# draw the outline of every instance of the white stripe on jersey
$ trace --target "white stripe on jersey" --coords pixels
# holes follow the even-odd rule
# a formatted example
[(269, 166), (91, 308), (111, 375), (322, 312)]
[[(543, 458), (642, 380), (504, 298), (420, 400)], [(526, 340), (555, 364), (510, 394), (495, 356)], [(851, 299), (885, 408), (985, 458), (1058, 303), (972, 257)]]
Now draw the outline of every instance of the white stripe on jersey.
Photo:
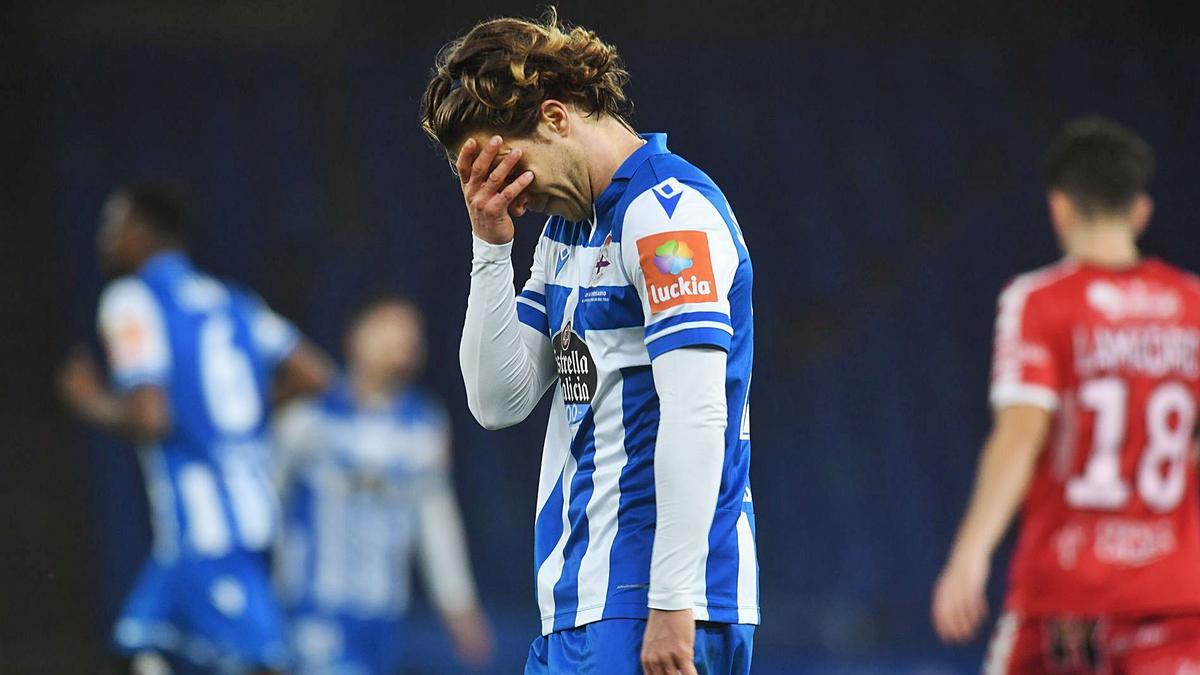
[(190, 526), (188, 535), (196, 551), (202, 554), (215, 557), (226, 554), (232, 546), (232, 538), (222, 506), (220, 495), (212, 471), (205, 465), (198, 462), (190, 462), (182, 467), (178, 474), (179, 488), (188, 522)]
[(1043, 386), (1032, 384), (1008, 381), (999, 382), (992, 387), (989, 398), (993, 407), (998, 408), (1015, 405), (1032, 405), (1052, 412), (1056, 410), (1059, 405), (1059, 395), (1051, 389)]
[(542, 461), (540, 469), (539, 486), (535, 515), (535, 520), (544, 508), (560, 479), (562, 470), (570, 453), (571, 431), (567, 422), (563, 399), (557, 382), (551, 393), (552, 401), (544, 444)]
[(1012, 612), (1005, 612), (997, 623), (996, 631), (989, 647), (987, 658), (984, 668), (985, 675), (1007, 675), (1011, 659), (1016, 643), (1019, 628), (1021, 621), (1020, 616)]
[(736, 526), (738, 546), (738, 568), (737, 591), (738, 619), (740, 623), (757, 623), (759, 619), (758, 600), (757, 561), (754, 539), (747, 514), (743, 511), (738, 518)]
[(720, 322), (710, 321), (691, 321), (686, 323), (681, 324), (664, 329), (644, 339), (647, 345), (661, 338), (679, 331), (695, 328), (714, 328), (723, 331), (732, 335), (734, 330), (728, 325)]
[[(577, 470), (577, 463), (573, 454), (566, 452), (566, 465), (562, 472), (562, 533), (548, 557), (537, 571), (537, 594), (542, 614), (542, 624), (543, 634), (548, 634), (553, 631), (555, 608), (554, 588), (562, 575), (565, 560), (564, 549), (571, 532), (569, 517), (569, 511), (571, 496), (571, 484)], [(564, 411), (558, 410), (559, 414), (565, 416)], [(561, 402), (561, 394), (557, 399)]]
[(270, 545), (275, 534), (275, 523), (279, 506), (274, 502), (274, 492), (265, 472), (256, 471), (254, 465), (244, 457), (237, 455), (230, 455), (223, 460), (223, 472), (236, 527), (242, 544), (253, 550), (264, 550)]
[(349, 552), (339, 538), (328, 533), (340, 531), (345, 525), (347, 518), (344, 506), (347, 501), (335, 472), (327, 469), (320, 469), (313, 477), (315, 488), (313, 496), (315, 556), (315, 579), (313, 583), (313, 593), (318, 601), (326, 606), (336, 605), (346, 596), (345, 583), (348, 568), (346, 556)]
[[(617, 371), (625, 368), (648, 365), (647, 353), (643, 343), (644, 328), (640, 327), (595, 330), (589, 331), (587, 341), (592, 353), (597, 360), (604, 359), (605, 366)], [(613, 397), (622, 398), (619, 388)]]
[(525, 297), (517, 296), (516, 298), (516, 302), (533, 308), (544, 314), (546, 313), (546, 307), (543, 305), (535, 301)]
[[(592, 476), (593, 491), (586, 508), (589, 533), (588, 545), (579, 567), (578, 609), (575, 623), (579, 625), (600, 619), (603, 614), (609, 586), (609, 560), (618, 525), (617, 520), (621, 495), (619, 482), (628, 457), (625, 451), (625, 433), (623, 421), (623, 397), (618, 393), (612, 397), (613, 404), (595, 410), (595, 427), (594, 431), (595, 451), (594, 459), (595, 469)], [(623, 378), (617, 378), (612, 386), (619, 391), (623, 384)]]
[(175, 493), (170, 483), (170, 477), (162, 447), (157, 445), (140, 451), (138, 455), (147, 489), (147, 495), (151, 513), (151, 522), (153, 534), (153, 556), (160, 562), (166, 563), (174, 561), (178, 556), (178, 525), (176, 509)]

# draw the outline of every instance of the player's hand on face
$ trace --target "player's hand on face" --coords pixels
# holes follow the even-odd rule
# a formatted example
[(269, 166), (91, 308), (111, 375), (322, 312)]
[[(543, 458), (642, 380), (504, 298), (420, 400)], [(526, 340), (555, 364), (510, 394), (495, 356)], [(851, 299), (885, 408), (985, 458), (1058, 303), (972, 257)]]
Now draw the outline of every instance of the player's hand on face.
[(475, 236), (493, 244), (503, 244), (513, 240), (515, 229), (512, 217), (524, 215), (526, 200), (521, 194), (532, 182), (534, 178), (532, 171), (526, 171), (509, 181), (510, 176), (522, 156), (522, 150), (515, 148), (503, 156), (493, 168), (503, 142), (500, 136), (494, 136), (481, 146), (477, 139), (471, 138), (464, 143), (456, 162), (456, 166)]
[(933, 593), (931, 612), (934, 626), (937, 633), (944, 642), (958, 644), (968, 642), (974, 637), (987, 613), (986, 586), (990, 564), (987, 556), (958, 554), (951, 557), (936, 583)]
[(59, 373), (59, 390), (64, 401), (75, 411), (84, 410), (94, 401), (103, 395), (105, 387), (103, 377), (95, 360), (86, 346), (80, 345), (71, 350)]
[(642, 645), (641, 662), (645, 675), (697, 675), (694, 660), (695, 620), (691, 609), (672, 611), (651, 609), (648, 619)]

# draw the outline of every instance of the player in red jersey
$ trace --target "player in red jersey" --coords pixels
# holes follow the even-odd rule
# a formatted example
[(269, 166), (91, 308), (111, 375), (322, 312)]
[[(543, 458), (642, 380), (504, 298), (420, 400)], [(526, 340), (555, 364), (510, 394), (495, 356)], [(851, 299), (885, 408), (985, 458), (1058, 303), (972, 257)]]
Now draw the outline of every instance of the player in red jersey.
[(986, 673), (1076, 673), (1158, 675), (1200, 672), (1200, 505), (1197, 498), (1195, 439), (1200, 380), (1200, 281), (1186, 272), (1140, 254), (1135, 244), (1154, 208), (1145, 189), (1153, 169), (1153, 153), (1137, 135), (1095, 116), (1071, 124), (1051, 146), (1044, 165), (1050, 215), (1066, 257), (1058, 264), (1016, 278), (1000, 295), (991, 393), (995, 425), (986, 443), (970, 505), (933, 594), (932, 613), (936, 631), (947, 643), (970, 640), (986, 614), (985, 586), (993, 552), (1020, 505), (1023, 511), (1004, 616), (1000, 619), (984, 669)]

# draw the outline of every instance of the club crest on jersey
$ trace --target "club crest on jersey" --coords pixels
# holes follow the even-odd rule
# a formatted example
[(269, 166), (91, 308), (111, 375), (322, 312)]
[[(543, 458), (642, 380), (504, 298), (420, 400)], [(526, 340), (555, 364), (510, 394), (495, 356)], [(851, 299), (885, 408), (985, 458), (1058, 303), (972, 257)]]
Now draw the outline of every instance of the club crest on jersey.
[(560, 334), (560, 349), (565, 350), (569, 348), (572, 334), (572, 322), (568, 321), (564, 327)]
[(641, 266), (644, 274), (651, 313), (656, 313), (682, 304), (714, 302), (718, 299), (707, 234), (700, 231), (676, 231), (651, 235), (638, 240), (637, 244)]
[(600, 250), (599, 256), (593, 270), (593, 274), (591, 280), (591, 284), (595, 284), (599, 279), (607, 268), (611, 266), (609, 258), (609, 251), (612, 241), (612, 237), (610, 233), (606, 237)]

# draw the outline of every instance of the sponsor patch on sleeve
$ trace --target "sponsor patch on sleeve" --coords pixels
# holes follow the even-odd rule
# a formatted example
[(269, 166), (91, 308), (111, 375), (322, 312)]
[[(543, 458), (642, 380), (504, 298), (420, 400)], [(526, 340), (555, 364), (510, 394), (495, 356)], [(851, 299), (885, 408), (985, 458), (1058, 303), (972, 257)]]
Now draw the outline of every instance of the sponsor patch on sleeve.
[(116, 325), (108, 345), (110, 358), (115, 369), (126, 370), (139, 367), (150, 357), (149, 331), (144, 321), (136, 317), (123, 317)]
[(637, 241), (640, 264), (644, 275), (651, 313), (657, 313), (682, 304), (714, 302), (718, 299), (709, 246), (706, 233), (699, 231), (672, 231), (647, 236)]

